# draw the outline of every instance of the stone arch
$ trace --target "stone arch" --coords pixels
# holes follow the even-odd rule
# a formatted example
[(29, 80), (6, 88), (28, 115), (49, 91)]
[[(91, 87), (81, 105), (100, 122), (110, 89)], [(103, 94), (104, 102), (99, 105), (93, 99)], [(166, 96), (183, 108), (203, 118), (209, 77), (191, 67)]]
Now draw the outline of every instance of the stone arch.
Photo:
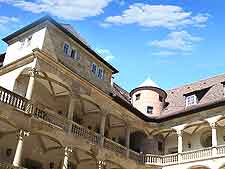
[(84, 169), (93, 167), (93, 169), (95, 169), (95, 167), (97, 164), (97, 160), (95, 154), (94, 154), (91, 152), (86, 151), (76, 147), (72, 147), (73, 152), (72, 150), (70, 161), (75, 165), (76, 165), (76, 169)]
[(225, 169), (225, 163), (220, 167), (218, 168), (220, 169)]
[(139, 130), (137, 131), (136, 131), (130, 134), (130, 148), (134, 151), (139, 152), (137, 153), (144, 152), (145, 152), (144, 148), (146, 143), (146, 140), (148, 140), (148, 136), (145, 133), (145, 132)]
[(196, 166), (192, 166), (187, 169), (210, 169), (210, 168), (203, 165), (198, 165)]

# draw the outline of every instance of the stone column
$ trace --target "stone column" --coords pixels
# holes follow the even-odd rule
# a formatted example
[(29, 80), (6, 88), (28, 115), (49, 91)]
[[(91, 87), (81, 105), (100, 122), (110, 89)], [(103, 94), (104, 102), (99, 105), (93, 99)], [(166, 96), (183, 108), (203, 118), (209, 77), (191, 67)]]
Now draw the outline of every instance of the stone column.
[(105, 168), (106, 165), (104, 161), (100, 160), (98, 161), (97, 162), (97, 169), (105, 169), (106, 167)]
[(69, 161), (69, 156), (72, 151), (72, 149), (68, 147), (65, 147), (64, 158), (63, 162), (62, 169), (68, 169)]
[(34, 86), (35, 78), (36, 73), (37, 75), (37, 70), (36, 69), (32, 69), (29, 73), (30, 76), (27, 88), (26, 95), (25, 97), (29, 100), (31, 100)]
[(215, 123), (210, 123), (212, 135), (212, 155), (215, 156), (217, 155), (217, 148), (216, 150), (217, 144), (217, 136), (216, 123), (214, 122)]
[(75, 106), (75, 99), (72, 95), (70, 98), (70, 101), (69, 106), (68, 113), (67, 117), (69, 121), (68, 133), (71, 133), (72, 131), (72, 123), (74, 114)]
[(182, 134), (183, 134), (182, 130), (177, 130), (177, 134), (178, 148), (178, 162), (181, 162), (182, 160), (182, 154), (181, 154), (183, 151), (183, 139)]
[(126, 127), (125, 133), (126, 135), (126, 146), (127, 150), (126, 155), (128, 159), (129, 155), (130, 151), (129, 152), (130, 148), (130, 128), (128, 124)]
[(13, 162), (13, 165), (17, 167), (21, 167), (22, 154), (23, 150), (24, 137), (27, 136), (29, 136), (29, 132), (23, 131), (25, 130), (20, 130), (19, 133), (18, 137), (18, 141), (16, 150)]
[(105, 125), (107, 113), (105, 112), (104, 111), (101, 115), (100, 130), (100, 134), (101, 138), (100, 142), (100, 146), (103, 147), (104, 143), (104, 139), (105, 129)]

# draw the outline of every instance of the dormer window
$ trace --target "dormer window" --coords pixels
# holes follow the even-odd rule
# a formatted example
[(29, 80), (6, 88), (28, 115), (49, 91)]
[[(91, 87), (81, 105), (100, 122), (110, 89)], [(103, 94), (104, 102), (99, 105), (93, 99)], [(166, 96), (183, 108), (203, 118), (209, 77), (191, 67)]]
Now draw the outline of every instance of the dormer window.
[(225, 81), (223, 84), (223, 94), (225, 98)]
[(196, 95), (195, 94), (191, 94), (193, 95), (186, 96), (186, 107), (191, 106), (197, 104), (197, 100), (198, 100)]
[(65, 55), (69, 55), (69, 48), (70, 48), (69, 44), (65, 43), (64, 44), (64, 49), (63, 47), (64, 53)]
[(140, 100), (141, 93), (140, 95), (140, 93), (135, 95), (136, 99), (134, 100), (137, 100), (135, 101)]
[(152, 114), (153, 112), (153, 107), (151, 106), (147, 106), (147, 112), (148, 114)]

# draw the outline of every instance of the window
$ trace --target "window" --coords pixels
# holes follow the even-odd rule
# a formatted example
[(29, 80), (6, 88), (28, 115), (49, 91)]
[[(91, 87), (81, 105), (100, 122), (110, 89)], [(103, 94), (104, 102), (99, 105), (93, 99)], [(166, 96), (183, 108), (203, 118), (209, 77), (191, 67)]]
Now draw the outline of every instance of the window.
[(74, 59), (75, 59), (76, 51), (77, 50), (71, 49), (70, 57)]
[(64, 46), (64, 54), (69, 55), (69, 48), (70, 48), (69, 44), (65, 43)]
[(148, 114), (152, 114), (153, 110), (153, 107), (151, 106), (147, 106), (147, 112)]
[(135, 95), (136, 99), (136, 100), (140, 100), (141, 93), (140, 95), (140, 93)]
[(31, 45), (32, 37), (33, 36), (29, 36), (27, 39), (27, 46), (30, 46)]
[(97, 65), (94, 63), (92, 63), (91, 70), (93, 74), (96, 74), (97, 70)]
[(194, 93), (193, 95), (187, 96), (186, 97), (186, 107), (197, 104), (197, 97)]
[(80, 52), (78, 50), (76, 53), (76, 60), (79, 61), (80, 59)]
[(22, 39), (20, 42), (20, 48), (22, 49), (25, 45), (25, 39)]
[(225, 83), (223, 83), (223, 87), (224, 97), (225, 95)]
[(98, 75), (97, 75), (99, 79), (103, 80), (104, 78), (104, 72), (103, 68), (99, 68), (98, 71)]

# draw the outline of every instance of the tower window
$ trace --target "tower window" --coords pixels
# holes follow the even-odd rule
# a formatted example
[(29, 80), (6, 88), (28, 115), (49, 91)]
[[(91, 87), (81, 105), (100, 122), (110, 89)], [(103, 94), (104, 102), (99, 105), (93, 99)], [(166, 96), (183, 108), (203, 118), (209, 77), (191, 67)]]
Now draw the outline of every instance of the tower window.
[(135, 95), (136, 99), (136, 100), (140, 100), (141, 93), (140, 95), (140, 93)]
[(187, 96), (186, 97), (186, 107), (197, 104), (197, 97), (194, 93), (193, 95)]
[(64, 50), (64, 54), (69, 55), (69, 48), (70, 48), (69, 44), (65, 43), (64, 45), (64, 49), (62, 50)]
[(151, 106), (147, 106), (147, 112), (148, 114), (152, 114), (153, 112), (153, 107)]

